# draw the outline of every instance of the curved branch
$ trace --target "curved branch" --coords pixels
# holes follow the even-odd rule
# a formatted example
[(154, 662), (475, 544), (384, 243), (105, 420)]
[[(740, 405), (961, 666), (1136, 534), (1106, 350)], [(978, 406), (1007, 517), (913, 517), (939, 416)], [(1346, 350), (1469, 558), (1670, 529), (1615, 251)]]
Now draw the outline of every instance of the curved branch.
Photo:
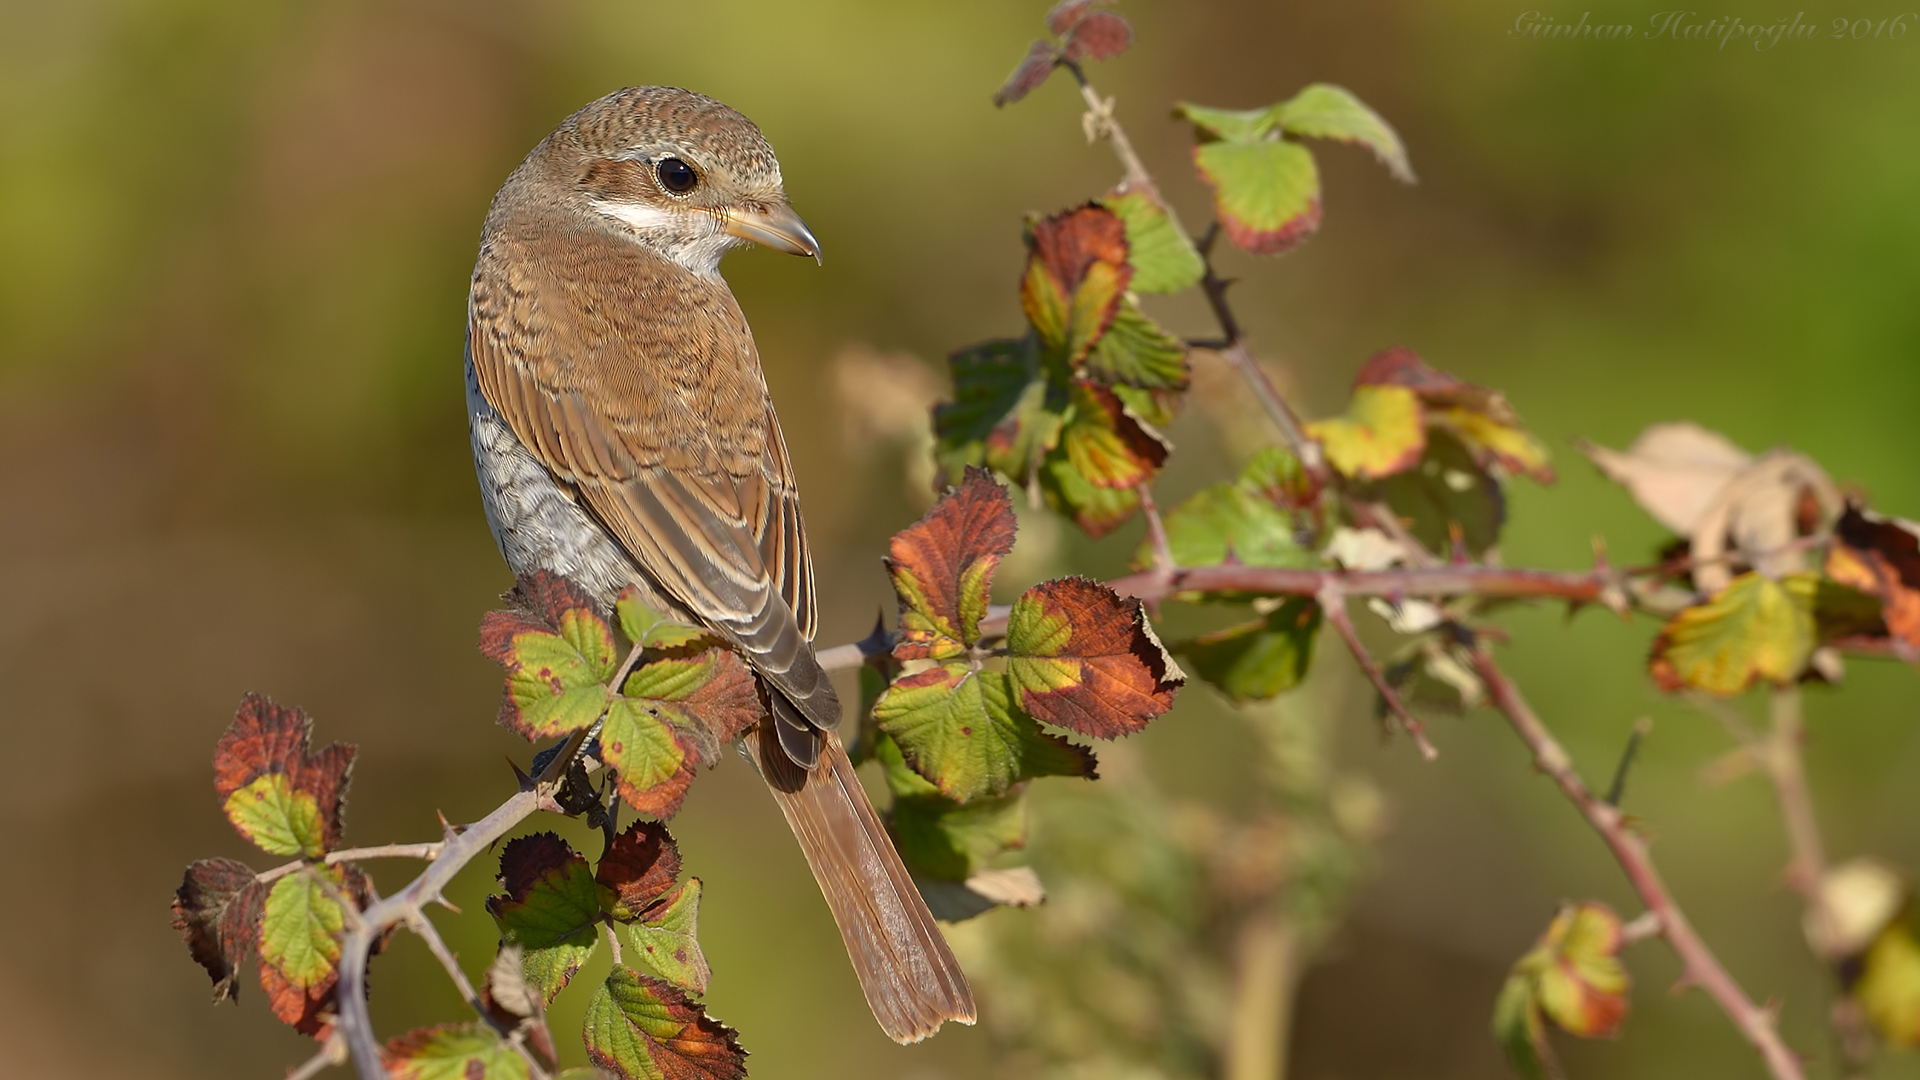
[(1799, 1059), (1780, 1037), (1773, 1010), (1755, 1004), (1693, 929), (1653, 864), (1645, 840), (1627, 828), (1621, 811), (1594, 796), (1574, 770), (1569, 757), (1482, 646), (1474, 649), (1474, 667), (1486, 685), (1490, 701), (1506, 716), (1515, 731), (1532, 752), (1537, 767), (1550, 776), (1606, 843), (1649, 912), (1656, 916), (1661, 933), (1683, 964), (1682, 981), (1703, 988), (1758, 1050), (1775, 1080), (1805, 1080)]

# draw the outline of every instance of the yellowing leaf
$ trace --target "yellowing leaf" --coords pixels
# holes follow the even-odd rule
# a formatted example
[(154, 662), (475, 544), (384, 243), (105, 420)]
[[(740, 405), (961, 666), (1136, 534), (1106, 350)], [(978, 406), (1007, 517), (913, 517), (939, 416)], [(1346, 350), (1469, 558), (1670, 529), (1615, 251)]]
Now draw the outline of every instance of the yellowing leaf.
[(624, 1078), (665, 1078), (669, 1080), (735, 1080), (746, 1075), (744, 1064), (745, 1052), (737, 1043), (737, 1032), (707, 1015), (702, 1007), (673, 985), (616, 965), (587, 1006), (584, 1032), (588, 1057), (594, 1064)]
[(1753, 571), (1737, 578), (1709, 602), (1685, 609), (1668, 622), (1654, 642), (1650, 672), (1661, 688), (1672, 691), (1690, 687), (1723, 697), (1737, 694), (1759, 679), (1782, 686), (1799, 678), (1817, 642), (1813, 607), (1819, 579), (1811, 573), (1794, 574), (1777, 582)]
[(1414, 392), (1403, 386), (1363, 385), (1355, 388), (1346, 416), (1306, 424), (1307, 434), (1320, 442), (1330, 464), (1341, 474), (1356, 480), (1380, 479), (1408, 468), (1418, 461), (1427, 441), (1420, 404)]
[(1608, 906), (1590, 902), (1563, 907), (1536, 948), (1542, 954), (1539, 972), (1539, 998), (1546, 1015), (1567, 1032), (1587, 1039), (1615, 1035), (1627, 1012), (1628, 977), (1617, 956), (1621, 943), (1621, 922)]
[(1905, 923), (1895, 923), (1882, 932), (1865, 956), (1860, 977), (1853, 992), (1876, 1031), (1892, 1045), (1908, 1047), (1920, 1046), (1920, 946)]
[(340, 886), (343, 878), (335, 867), (315, 867), (285, 876), (274, 882), (266, 897), (258, 949), (263, 962), (272, 966), (295, 987), (303, 989), (324, 984), (334, 976), (340, 953), (339, 935), (345, 925), (345, 912), (328, 885)]
[(310, 752), (312, 721), (299, 709), (280, 706), (265, 698), (249, 693), (215, 748), (215, 789), (222, 798), (224, 812), (242, 835), (271, 853), (317, 858), (338, 846), (342, 830), (343, 800), (356, 750), (349, 745), (334, 743), (315, 753)]

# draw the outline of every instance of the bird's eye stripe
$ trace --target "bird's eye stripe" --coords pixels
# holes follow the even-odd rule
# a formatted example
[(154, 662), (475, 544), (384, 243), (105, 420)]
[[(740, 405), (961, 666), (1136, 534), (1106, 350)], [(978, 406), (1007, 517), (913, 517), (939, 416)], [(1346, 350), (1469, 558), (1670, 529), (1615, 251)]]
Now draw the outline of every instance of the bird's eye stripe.
[(671, 193), (678, 195), (689, 194), (699, 183), (698, 173), (689, 165), (677, 157), (664, 157), (655, 165), (655, 172), (662, 188)]

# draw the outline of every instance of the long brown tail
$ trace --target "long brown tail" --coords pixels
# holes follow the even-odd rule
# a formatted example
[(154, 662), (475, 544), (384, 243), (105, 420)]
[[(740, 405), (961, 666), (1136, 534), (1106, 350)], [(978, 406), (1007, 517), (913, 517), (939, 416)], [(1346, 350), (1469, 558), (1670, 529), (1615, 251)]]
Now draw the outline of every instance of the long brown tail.
[(806, 771), (788, 759), (776, 738), (762, 736), (768, 720), (746, 735), (746, 749), (772, 791), (798, 841), (831, 910), (871, 1010), (885, 1033), (898, 1043), (913, 1043), (932, 1035), (947, 1020), (974, 1023), (975, 1007), (965, 976), (900, 859), (859, 782), (853, 766), (836, 735), (824, 731), (817, 766)]

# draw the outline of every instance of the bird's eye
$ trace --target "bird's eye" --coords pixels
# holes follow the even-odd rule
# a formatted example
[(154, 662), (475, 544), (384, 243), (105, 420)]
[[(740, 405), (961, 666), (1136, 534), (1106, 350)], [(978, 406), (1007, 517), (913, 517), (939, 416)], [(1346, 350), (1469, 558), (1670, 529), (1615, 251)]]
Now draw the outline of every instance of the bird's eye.
[(685, 162), (675, 157), (666, 157), (656, 165), (656, 174), (662, 187), (673, 194), (682, 195), (689, 193), (698, 185), (699, 180), (698, 175), (692, 167)]

